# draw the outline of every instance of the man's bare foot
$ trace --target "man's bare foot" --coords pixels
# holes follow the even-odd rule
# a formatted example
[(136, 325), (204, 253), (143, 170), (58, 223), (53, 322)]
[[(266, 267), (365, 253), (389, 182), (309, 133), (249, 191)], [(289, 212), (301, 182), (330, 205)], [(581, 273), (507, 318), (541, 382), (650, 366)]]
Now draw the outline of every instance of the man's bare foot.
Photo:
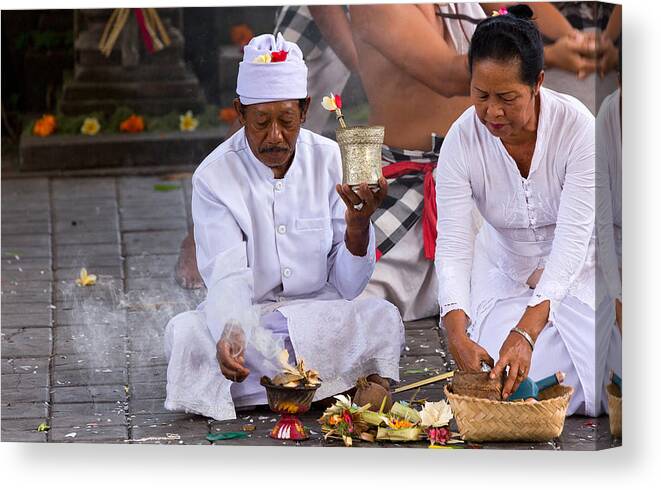
[(182, 288), (189, 289), (198, 289), (203, 287), (204, 283), (197, 267), (195, 243), (193, 234), (190, 230), (182, 242), (178, 259), (175, 269), (175, 280)]

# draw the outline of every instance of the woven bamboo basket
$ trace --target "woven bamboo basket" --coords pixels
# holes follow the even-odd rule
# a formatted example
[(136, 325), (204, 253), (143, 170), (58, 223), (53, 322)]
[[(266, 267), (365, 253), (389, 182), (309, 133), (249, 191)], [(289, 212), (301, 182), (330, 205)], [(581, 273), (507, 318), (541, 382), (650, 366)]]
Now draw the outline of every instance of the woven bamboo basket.
[(563, 429), (566, 412), (573, 390), (571, 386), (557, 385), (541, 392), (537, 403), (499, 401), (458, 395), (452, 393), (452, 385), (444, 387), (445, 395), (450, 404), (461, 435), (464, 440), (477, 442), (486, 441), (546, 441), (559, 437)]
[(610, 431), (613, 437), (621, 438), (622, 434), (622, 400), (619, 388), (612, 383), (607, 386)]

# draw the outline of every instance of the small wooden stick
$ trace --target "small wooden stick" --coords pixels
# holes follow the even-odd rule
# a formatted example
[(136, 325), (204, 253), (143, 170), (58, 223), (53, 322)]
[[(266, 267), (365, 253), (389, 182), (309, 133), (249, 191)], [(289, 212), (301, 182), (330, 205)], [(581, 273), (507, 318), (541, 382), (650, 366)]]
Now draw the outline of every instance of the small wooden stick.
[(416, 397), (420, 390), (419, 386), (418, 388), (414, 393), (410, 400), (409, 401), (409, 405), (410, 407), (413, 403)]
[(148, 8), (147, 10), (154, 21), (154, 23), (160, 34), (162, 41), (165, 46), (169, 46), (171, 44), (171, 40), (157, 12), (155, 8)]
[(341, 128), (346, 129), (346, 124), (344, 120), (344, 117), (342, 113), (340, 108), (339, 107), (335, 110), (337, 119), (341, 127)]
[(122, 8), (117, 20), (115, 23), (105, 47), (105, 52), (103, 53), (107, 58), (112, 52), (112, 50), (127, 21), (130, 14), (130, 9), (126, 8)]
[(108, 24), (110, 28), (104, 40), (103, 45), (101, 48), (101, 52), (107, 57), (108, 57), (112, 48), (111, 44), (115, 44), (111, 40), (115, 35), (116, 30), (122, 19), (124, 14), (122, 8), (114, 9), (117, 14), (112, 22)]
[(105, 26), (101, 37), (98, 46), (101, 51), (104, 51), (104, 47), (108, 39), (108, 36), (114, 23), (119, 15), (121, 9), (114, 9), (110, 17)]
[(398, 388), (394, 390), (394, 393), (399, 393), (431, 384), (447, 379), (454, 377), (454, 371), (451, 371), (416, 382)]
[(155, 28), (152, 24), (152, 20), (146, 13), (146, 9), (141, 9), (143, 13), (144, 25), (152, 41), (153, 46), (155, 51), (159, 51), (163, 49), (163, 45), (157, 35)]

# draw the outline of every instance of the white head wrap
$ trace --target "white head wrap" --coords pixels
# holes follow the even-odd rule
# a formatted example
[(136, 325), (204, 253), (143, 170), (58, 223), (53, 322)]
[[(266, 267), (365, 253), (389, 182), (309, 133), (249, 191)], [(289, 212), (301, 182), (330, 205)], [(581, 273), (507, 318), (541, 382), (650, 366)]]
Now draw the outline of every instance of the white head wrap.
[[(276, 37), (271, 34), (266, 34), (255, 37), (244, 47), (244, 58), (240, 63), (237, 81), (237, 93), (242, 104), (247, 105), (284, 100), (299, 99), (307, 97), (307, 69), (300, 48), (294, 43), (286, 41), (280, 32)], [(270, 61), (272, 52), (287, 51), (287, 57), (285, 61)]]

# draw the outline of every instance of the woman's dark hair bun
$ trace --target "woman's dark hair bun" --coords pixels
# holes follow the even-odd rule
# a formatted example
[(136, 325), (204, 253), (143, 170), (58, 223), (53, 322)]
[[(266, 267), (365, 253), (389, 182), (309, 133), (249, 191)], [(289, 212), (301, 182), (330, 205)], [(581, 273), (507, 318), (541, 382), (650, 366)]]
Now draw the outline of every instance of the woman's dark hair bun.
[(522, 4), (518, 4), (507, 8), (508, 13), (518, 18), (526, 20), (531, 20), (533, 17), (533, 12), (531, 8), (527, 5)]
[(522, 81), (532, 87), (536, 84), (544, 63), (544, 47), (541, 35), (533, 20), (533, 11), (529, 6), (520, 4), (507, 8), (507, 15), (496, 15), (483, 19), (477, 26), (472, 38), (468, 54), (469, 68), (472, 74), (474, 63), (479, 60), (488, 59), (507, 62), (514, 60), (520, 61), (521, 66), (520, 77)]

